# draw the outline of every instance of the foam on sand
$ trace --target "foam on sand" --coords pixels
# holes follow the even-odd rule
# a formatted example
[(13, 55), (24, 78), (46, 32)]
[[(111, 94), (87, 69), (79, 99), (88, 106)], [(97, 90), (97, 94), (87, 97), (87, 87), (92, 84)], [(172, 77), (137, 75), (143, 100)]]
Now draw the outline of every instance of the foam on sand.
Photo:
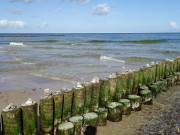
[(118, 62), (125, 63), (125, 61), (117, 59), (107, 56), (100, 56), (100, 60), (109, 61), (113, 61)]

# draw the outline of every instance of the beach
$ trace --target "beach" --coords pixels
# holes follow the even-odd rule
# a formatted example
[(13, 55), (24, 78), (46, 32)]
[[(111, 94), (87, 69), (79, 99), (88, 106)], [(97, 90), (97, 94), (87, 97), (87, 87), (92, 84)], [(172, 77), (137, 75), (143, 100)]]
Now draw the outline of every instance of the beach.
[[(162, 92), (158, 94), (157, 98), (153, 98), (153, 105), (143, 105), (142, 109), (141, 111), (133, 112), (128, 116), (123, 115), (122, 121), (118, 122), (113, 122), (107, 121), (107, 125), (106, 126), (102, 126), (97, 128), (97, 135), (142, 135), (146, 134), (155, 135), (171, 134), (175, 135), (180, 133), (179, 131), (180, 129), (180, 122), (179, 124), (180, 119), (179, 117), (180, 109), (179, 111), (180, 105), (180, 85), (178, 85), (171, 88), (166, 92)], [(39, 99), (43, 92), (43, 90), (41, 89), (27, 89), (25, 90), (3, 91), (0, 92), (0, 110), (1, 110), (7, 106), (8, 104), (13, 103), (18, 106), (19, 106), (23, 103), (29, 98), (31, 98), (39, 103)]]

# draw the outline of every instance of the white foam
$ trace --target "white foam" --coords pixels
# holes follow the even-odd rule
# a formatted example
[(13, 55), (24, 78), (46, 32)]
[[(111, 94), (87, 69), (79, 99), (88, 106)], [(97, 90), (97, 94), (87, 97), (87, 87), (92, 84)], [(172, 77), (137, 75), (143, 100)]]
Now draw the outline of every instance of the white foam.
[(91, 82), (92, 83), (99, 83), (99, 78), (98, 77), (94, 77)]
[(2, 110), (5, 112), (10, 111), (16, 109), (18, 107), (16, 106), (12, 103), (8, 105), (8, 107), (7, 105), (5, 109)]
[(18, 42), (10, 42), (9, 45), (14, 46), (24, 46), (24, 43)]
[(33, 65), (37, 63), (35, 63), (25, 62), (21, 62), (21, 64), (28, 65)]
[(102, 56), (101, 55), (100, 60), (109, 61), (113, 61), (118, 62), (125, 63), (125, 61), (117, 59), (107, 56)]

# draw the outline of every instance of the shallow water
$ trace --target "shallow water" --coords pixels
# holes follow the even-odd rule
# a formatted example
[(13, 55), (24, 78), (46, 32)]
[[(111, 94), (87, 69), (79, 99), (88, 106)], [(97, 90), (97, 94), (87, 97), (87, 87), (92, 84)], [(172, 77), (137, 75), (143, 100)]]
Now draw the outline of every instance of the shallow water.
[[(0, 89), (7, 90), (30, 88), (45, 88), (47, 87), (55, 89), (59, 89), (65, 87), (71, 88), (75, 84), (78, 82), (90, 81), (93, 77), (97, 76), (100, 78), (104, 78), (114, 72), (120, 72), (123, 66), (127, 69), (133, 69), (144, 66), (146, 63), (150, 63), (152, 61), (158, 61), (167, 58), (172, 58), (180, 55), (180, 33), (176, 33), (172, 34), (170, 33), (148, 34), (65, 34), (61, 34), (0, 34)], [(10, 42), (16, 43), (14, 45)]]

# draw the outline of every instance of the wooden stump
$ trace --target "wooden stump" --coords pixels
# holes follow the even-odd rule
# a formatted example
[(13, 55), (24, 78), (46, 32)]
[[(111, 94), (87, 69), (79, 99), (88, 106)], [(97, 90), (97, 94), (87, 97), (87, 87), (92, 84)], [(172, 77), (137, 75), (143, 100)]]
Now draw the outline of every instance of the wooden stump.
[(85, 98), (84, 109), (84, 113), (88, 113), (90, 111), (91, 103), (92, 90), (92, 86), (91, 83), (84, 83), (83, 85), (85, 89)]
[(69, 122), (72, 122), (73, 123), (75, 127), (74, 134), (77, 135), (81, 135), (83, 123), (83, 117), (81, 116), (74, 116), (69, 118)]
[(2, 116), (2, 132), (3, 130), (2, 134), (5, 135), (20, 135), (24, 134), (22, 132), (21, 114), (21, 109), (16, 107), (15, 105), (11, 104), (9, 105), (4, 109), (3, 110), (1, 114)]
[(23, 130), (23, 134), (26, 135), (36, 135), (37, 133), (37, 102), (33, 101), (30, 99), (28, 99), (28, 101), (21, 105), (22, 114)]
[(140, 95), (142, 98), (142, 103), (148, 105), (152, 105), (153, 103), (152, 96), (152, 92), (149, 90), (142, 90), (141, 92), (140, 90)]
[(63, 123), (58, 126), (57, 135), (74, 135), (74, 127), (73, 123), (69, 122), (64, 122), (66, 123)]
[(123, 105), (123, 104), (116, 102), (113, 102), (109, 103), (107, 107), (108, 109), (108, 120), (112, 121), (113, 122), (118, 122), (122, 120)]
[(131, 103), (129, 99), (120, 99), (119, 101), (122, 105), (123, 103), (123, 115), (130, 115), (131, 113)]
[(128, 95), (128, 98), (131, 102), (131, 110), (134, 111), (140, 111), (141, 110), (142, 102), (142, 97), (137, 95)]
[(98, 114), (99, 118), (98, 122), (98, 126), (105, 126), (106, 124), (108, 112), (108, 109), (104, 108), (97, 108), (99, 109), (95, 109), (94, 112), (96, 112)]
[(97, 128), (98, 124), (98, 120), (99, 120), (98, 114), (94, 112), (89, 112), (91, 113), (87, 113), (83, 115), (84, 119), (84, 124), (87, 126), (92, 126), (96, 128)]

